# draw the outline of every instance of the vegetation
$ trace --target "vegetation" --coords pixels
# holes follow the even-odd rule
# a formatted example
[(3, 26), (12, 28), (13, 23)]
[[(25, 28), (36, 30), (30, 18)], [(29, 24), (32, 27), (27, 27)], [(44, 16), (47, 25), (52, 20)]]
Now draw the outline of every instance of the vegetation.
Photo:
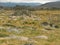
[(0, 37), (6, 37), (10, 35), (4, 34), (0, 34)]
[(19, 6), (15, 6), (17, 7), (14, 7), (14, 10), (11, 6), (11, 8), (6, 7), (1, 9), (0, 12), (0, 45), (60, 45), (60, 35), (59, 37), (60, 33), (60, 10), (55, 9), (57, 10), (55, 10), (51, 9), (53, 10), (43, 9), (44, 10), (40, 9), (39, 10), (34, 8), (28, 7), (28, 8), (21, 6), (23, 7)]

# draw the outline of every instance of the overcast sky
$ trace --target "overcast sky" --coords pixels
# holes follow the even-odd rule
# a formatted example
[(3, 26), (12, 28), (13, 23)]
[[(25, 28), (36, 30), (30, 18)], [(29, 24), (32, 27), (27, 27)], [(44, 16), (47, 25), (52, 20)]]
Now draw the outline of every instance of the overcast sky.
[(33, 2), (44, 3), (49, 2), (56, 1), (58, 0), (0, 0), (0, 2)]

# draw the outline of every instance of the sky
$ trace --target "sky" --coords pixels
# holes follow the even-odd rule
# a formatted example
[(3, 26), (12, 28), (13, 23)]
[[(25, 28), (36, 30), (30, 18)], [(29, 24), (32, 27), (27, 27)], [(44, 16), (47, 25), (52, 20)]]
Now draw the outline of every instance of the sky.
[(15, 3), (24, 2), (29, 2), (27, 3), (34, 2), (41, 3), (45, 3), (50, 2), (57, 1), (59, 0), (0, 0), (0, 2), (17, 2)]

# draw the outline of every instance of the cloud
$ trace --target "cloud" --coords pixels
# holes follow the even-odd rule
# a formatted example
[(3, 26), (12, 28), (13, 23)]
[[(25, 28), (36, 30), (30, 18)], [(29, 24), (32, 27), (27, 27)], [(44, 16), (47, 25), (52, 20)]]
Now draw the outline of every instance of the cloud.
[(44, 3), (54, 1), (58, 1), (56, 0), (0, 0), (0, 2), (39, 2)]

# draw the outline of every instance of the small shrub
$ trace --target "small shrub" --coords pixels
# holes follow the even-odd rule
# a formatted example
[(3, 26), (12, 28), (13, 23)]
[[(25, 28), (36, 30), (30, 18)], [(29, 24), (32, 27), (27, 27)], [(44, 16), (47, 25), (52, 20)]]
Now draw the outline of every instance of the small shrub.
[(50, 24), (50, 27), (54, 26), (52, 25), (54, 24)]
[(1, 34), (0, 32), (0, 37), (6, 37), (10, 35), (5, 34)]
[(59, 28), (59, 26), (55, 25), (55, 28)]
[(47, 26), (48, 24), (48, 22), (43, 22), (42, 25)]
[(23, 44), (26, 45), (34, 45), (31, 43), (25, 43), (27, 44)]

